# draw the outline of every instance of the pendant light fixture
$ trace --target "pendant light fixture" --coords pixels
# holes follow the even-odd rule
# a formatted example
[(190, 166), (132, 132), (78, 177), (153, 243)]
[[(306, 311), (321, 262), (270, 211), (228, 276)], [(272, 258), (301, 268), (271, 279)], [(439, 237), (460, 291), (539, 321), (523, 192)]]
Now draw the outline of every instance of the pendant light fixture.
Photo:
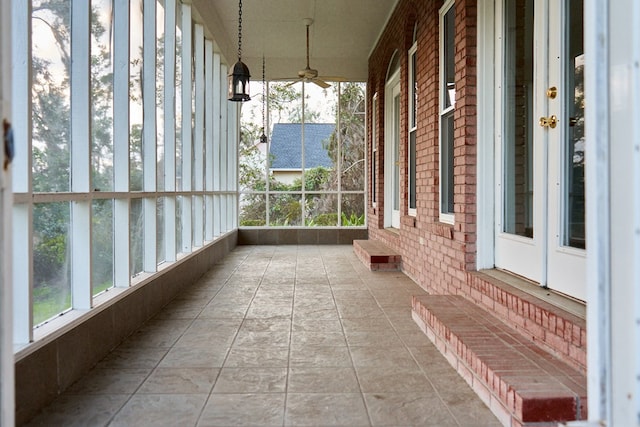
[(265, 134), (266, 123), (265, 118), (266, 91), (265, 70), (265, 59), (263, 54), (262, 63), (262, 126), (262, 133), (260, 137), (260, 142), (266, 144), (267, 142), (267, 137)]
[(242, 102), (250, 100), (249, 89), (250, 72), (247, 66), (241, 61), (242, 45), (242, 0), (239, 0), (238, 40), (238, 60), (233, 67), (232, 71), (228, 76), (228, 100), (236, 102)]

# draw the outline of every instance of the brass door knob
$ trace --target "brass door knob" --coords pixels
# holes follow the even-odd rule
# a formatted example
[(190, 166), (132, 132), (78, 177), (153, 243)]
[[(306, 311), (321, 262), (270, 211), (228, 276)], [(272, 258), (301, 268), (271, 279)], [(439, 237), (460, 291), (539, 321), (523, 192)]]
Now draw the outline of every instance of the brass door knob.
[(554, 115), (552, 115), (548, 117), (541, 117), (539, 120), (539, 125), (543, 127), (555, 128), (558, 122), (558, 118)]

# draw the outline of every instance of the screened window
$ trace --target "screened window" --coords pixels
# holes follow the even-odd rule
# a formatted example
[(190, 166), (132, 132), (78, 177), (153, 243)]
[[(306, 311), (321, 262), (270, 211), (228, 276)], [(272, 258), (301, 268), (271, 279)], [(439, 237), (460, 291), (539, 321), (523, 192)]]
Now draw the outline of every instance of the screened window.
[[(312, 83), (268, 82), (264, 88), (260, 83), (252, 84), (265, 96), (255, 96), (242, 106), (239, 186), (241, 190), (240, 226), (261, 226), (282, 227), (295, 226), (318, 227), (338, 227), (365, 226), (365, 83), (332, 83), (326, 89)], [(259, 139), (264, 128), (267, 143)]]
[[(235, 227), (237, 198), (235, 182), (236, 167), (237, 109), (220, 92), (225, 86), (227, 68), (204, 35), (203, 27), (192, 21), (191, 5), (174, 0), (115, 2), (108, 0), (74, 1), (31, 0), (13, 5), (26, 22), (15, 22), (16, 28), (30, 28), (31, 49), (16, 66), (18, 74), (30, 76), (29, 86), (14, 85), (15, 98), (27, 100), (28, 109), (16, 111), (16, 132), (31, 137), (23, 149), (30, 149), (30, 160), (14, 170), (14, 245), (19, 256), (14, 257), (15, 343), (26, 344), (66, 323), (68, 311), (87, 310), (111, 298), (110, 289), (137, 286), (143, 273), (146, 279), (156, 273), (158, 264), (175, 262), (179, 253), (188, 253)], [(208, 156), (204, 161), (205, 138)]]

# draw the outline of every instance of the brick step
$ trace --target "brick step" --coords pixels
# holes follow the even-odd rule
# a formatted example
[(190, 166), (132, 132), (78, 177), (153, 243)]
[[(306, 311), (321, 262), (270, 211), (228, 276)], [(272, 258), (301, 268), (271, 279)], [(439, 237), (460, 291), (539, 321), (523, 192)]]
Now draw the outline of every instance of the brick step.
[(353, 243), (354, 252), (359, 259), (373, 271), (391, 271), (400, 270), (401, 262), (401, 255), (388, 247), (382, 242), (374, 240), (354, 240)]
[[(581, 372), (586, 374), (586, 323), (584, 315), (580, 316), (573, 314), (530, 293), (511, 285), (520, 282), (520, 286), (525, 286), (525, 281), (507, 273), (496, 270), (477, 272), (468, 272), (466, 279), (469, 288), (468, 299), (481, 306), (531, 340)], [(531, 290), (549, 295), (551, 291), (545, 290), (530, 283), (526, 283)], [(576, 306), (574, 311), (579, 311), (580, 304), (565, 300), (565, 305), (570, 303)]]
[(497, 318), (461, 296), (451, 295), (414, 296), (412, 303), (412, 314), (415, 321), (439, 350), (505, 426), (556, 426), (558, 421), (585, 420), (587, 415), (586, 378), (582, 373), (542, 349)]

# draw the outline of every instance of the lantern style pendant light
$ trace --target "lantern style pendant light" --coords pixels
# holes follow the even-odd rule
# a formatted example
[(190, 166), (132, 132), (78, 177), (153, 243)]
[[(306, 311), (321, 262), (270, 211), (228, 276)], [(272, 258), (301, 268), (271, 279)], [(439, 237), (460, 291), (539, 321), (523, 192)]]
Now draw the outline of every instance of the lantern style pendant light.
[(242, 102), (250, 100), (249, 89), (250, 73), (248, 67), (241, 61), (242, 25), (242, 0), (239, 0), (238, 48), (238, 60), (228, 77), (228, 100), (236, 102)]

